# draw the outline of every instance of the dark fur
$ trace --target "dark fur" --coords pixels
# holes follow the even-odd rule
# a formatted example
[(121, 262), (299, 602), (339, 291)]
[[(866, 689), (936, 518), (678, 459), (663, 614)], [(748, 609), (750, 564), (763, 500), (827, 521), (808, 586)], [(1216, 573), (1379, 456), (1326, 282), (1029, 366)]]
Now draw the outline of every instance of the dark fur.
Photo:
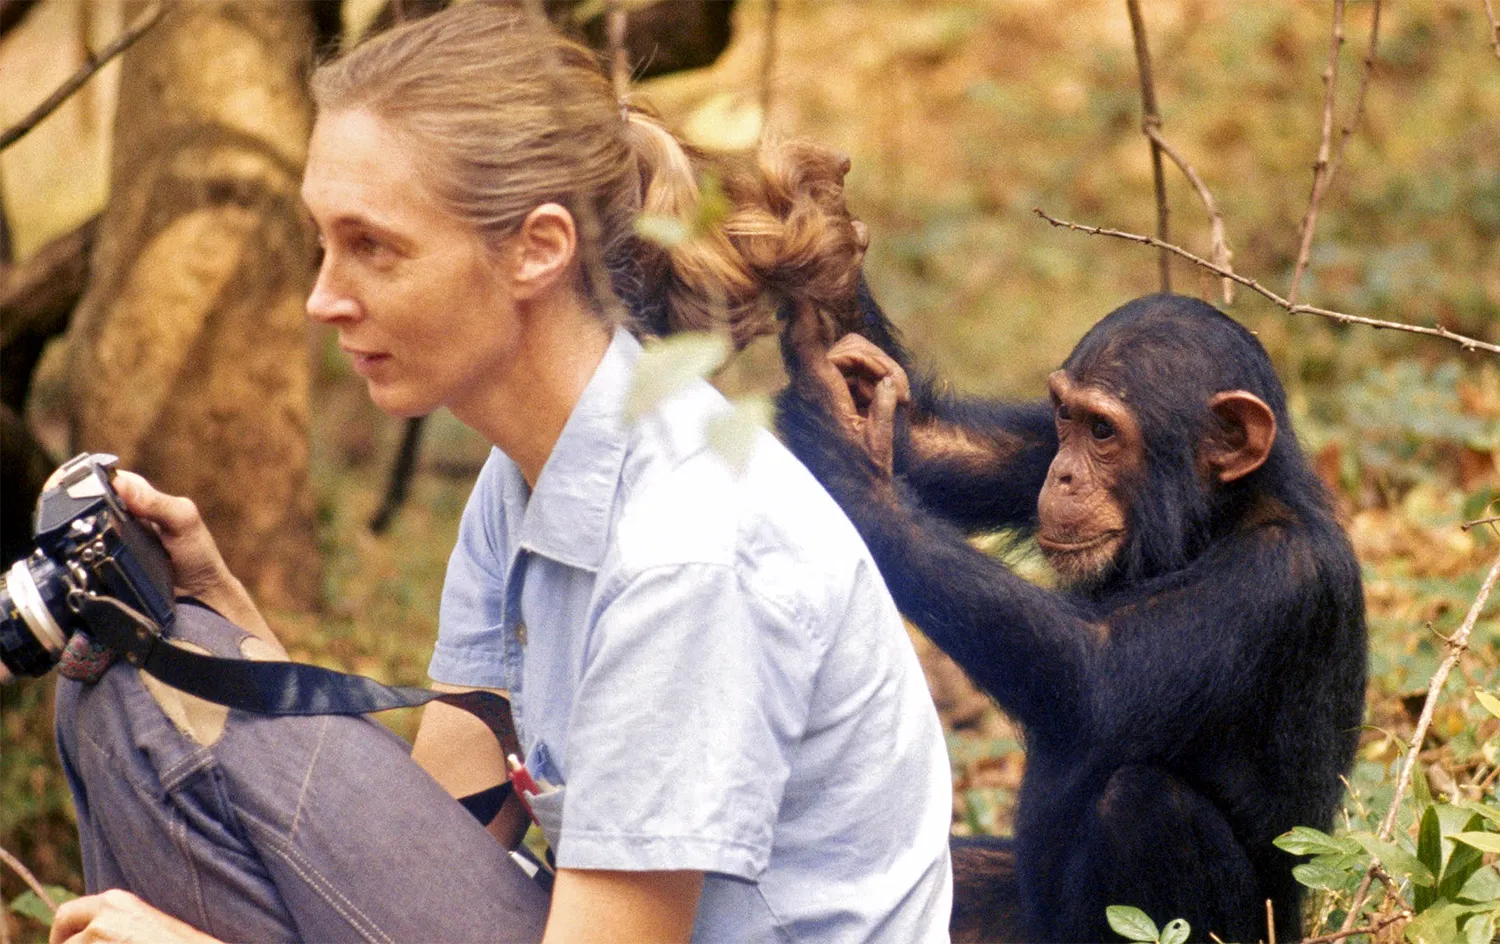
[[(1025, 535), (1036, 528), (1035, 502), (1058, 444), (1047, 404), (990, 404), (937, 395), (931, 383), (913, 379), (913, 421), (942, 420), (1010, 444), (992, 463), (925, 461), (912, 452), (908, 430), (898, 422), (895, 481), (884, 482), (858, 445), (846, 437), (789, 350), (793, 383), (781, 400), (780, 428), (785, 439), (848, 513), (865, 539), (903, 613), (949, 654), (1025, 729), (1028, 757), (1016, 818), (1014, 873), (998, 867), (1009, 847), (955, 843), (955, 930), (971, 940), (1114, 941), (1104, 913), (1111, 903), (1139, 906), (1160, 924), (1181, 916), (1192, 923), (1194, 939), (1255, 940), (1267, 937), (1265, 899), (1274, 901), (1278, 940), (1300, 937), (1300, 897), (1291, 856), (1273, 847), (1272, 839), (1296, 825), (1330, 828), (1355, 749), (1363, 709), (1366, 651), (1360, 569), (1323, 488), (1296, 443), (1281, 386), (1263, 349), (1249, 332), (1202, 301), (1159, 294), (1128, 303), (1091, 329), (1063, 365), (1076, 382), (1103, 385), (1135, 411), (1146, 441), (1146, 480), (1127, 502), (1130, 537), (1108, 572), (1086, 590), (1052, 592), (1029, 584), (967, 543), (966, 531), (1006, 529)], [(1246, 389), (1272, 407), (1279, 431), (1268, 461), (1254, 473), (1227, 485), (1206, 486), (1196, 464), (1199, 446), (1216, 431), (1207, 401), (1218, 391)], [(864, 332), (908, 367), (909, 362), (880, 309), (864, 294)]]

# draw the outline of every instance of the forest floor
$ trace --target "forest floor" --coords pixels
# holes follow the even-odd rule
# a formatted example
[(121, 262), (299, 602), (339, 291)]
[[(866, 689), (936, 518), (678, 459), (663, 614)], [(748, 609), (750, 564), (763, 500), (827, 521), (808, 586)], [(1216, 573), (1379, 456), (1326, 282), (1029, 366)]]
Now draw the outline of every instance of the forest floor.
[[(1150, 231), (1155, 207), (1128, 22), (1119, 3), (780, 3), (772, 124), (838, 146), (853, 158), (848, 197), (875, 234), (867, 266), (877, 292), (920, 356), (967, 392), (1030, 397), (1091, 322), (1123, 301), (1157, 288), (1155, 257), (1143, 248), (1052, 230), (1030, 213), (1033, 206), (1088, 223)], [(1500, 370), (1494, 360), (1461, 354), (1455, 346), (1291, 317), (1246, 293), (1225, 309), (1258, 332), (1287, 384), (1299, 436), (1334, 491), (1363, 568), (1371, 634), (1367, 727), (1351, 779), (1346, 827), (1367, 829), (1387, 808), (1398, 765), (1448, 636), (1462, 621), (1500, 547), (1489, 527), (1464, 530), (1500, 497)], [(1306, 291), (1309, 301), (1377, 317), (1442, 325), (1493, 341), (1500, 336), (1500, 63), (1489, 53), (1479, 4), (1394, 4), (1382, 25), (1381, 66), (1324, 217)], [(424, 682), (446, 558), (485, 445), (445, 414), (430, 421), (412, 495), (385, 536), (368, 532), (401, 428), (368, 405), (359, 382), (321, 334), (309, 343), (316, 374), (313, 472), (324, 564), (322, 608), (312, 613), (270, 613), (296, 658), (405, 685)], [(1239, 269), (1283, 287), (1290, 273), (1317, 144), (1329, 13), (1325, 4), (1217, 4), (1186, 1), (1147, 5), (1166, 132), (1197, 164), (1225, 211)], [(52, 885), (82, 890), (72, 815), (50, 737), (50, 681), (0, 689), (0, 842)], [(954, 773), (954, 831), (1007, 833), (1025, 760), (1019, 737), (997, 710), (913, 631), (947, 730)], [(1424, 795), (1492, 800), (1500, 758), (1500, 725), (1474, 694), (1500, 691), (1500, 597), (1492, 598), (1444, 692), (1420, 755)], [(767, 5), (745, 0), (732, 49), (711, 69), (641, 88), (672, 119), (719, 133), (758, 100)], [(1174, 226), (1187, 247), (1203, 251), (1207, 218), (1174, 175)], [(1354, 3), (1341, 75), (1348, 96), (1358, 68), (1371, 5)], [(1176, 288), (1213, 298), (1216, 282), (1179, 265)], [(10, 933), (36, 940), (40, 926), (10, 914)], [(415, 712), (383, 716), (398, 733), (411, 736)], [(15, 899), (22, 884), (0, 869), (0, 899)], [(1022, 555), (1017, 566), (1045, 581), (1039, 560)]]

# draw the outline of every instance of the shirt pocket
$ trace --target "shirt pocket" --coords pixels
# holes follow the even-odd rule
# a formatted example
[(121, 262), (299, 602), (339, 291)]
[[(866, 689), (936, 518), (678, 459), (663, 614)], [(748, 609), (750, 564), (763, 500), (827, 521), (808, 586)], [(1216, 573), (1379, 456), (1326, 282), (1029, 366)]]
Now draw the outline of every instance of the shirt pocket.
[(526, 767), (542, 792), (535, 793), (525, 792), (524, 796), (533, 818), (543, 833), (548, 845), (555, 855), (559, 848), (566, 786), (552, 761), (545, 743), (539, 741), (527, 756)]

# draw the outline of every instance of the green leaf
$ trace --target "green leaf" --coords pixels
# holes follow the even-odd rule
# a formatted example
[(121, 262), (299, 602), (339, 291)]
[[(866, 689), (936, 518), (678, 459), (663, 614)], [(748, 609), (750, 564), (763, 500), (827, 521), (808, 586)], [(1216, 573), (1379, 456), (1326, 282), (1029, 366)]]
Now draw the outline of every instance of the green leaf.
[[(1430, 873), (1437, 876), (1442, 870), (1442, 831), (1436, 806), (1428, 805), (1423, 812), (1419, 826), (1417, 845), (1417, 858)], [(1414, 909), (1418, 912), (1424, 911), (1436, 901), (1438, 897), (1434, 882), (1432, 886), (1417, 886), (1412, 901)]]
[(1132, 942), (1157, 942), (1160, 937), (1157, 927), (1150, 917), (1139, 909), (1131, 906), (1113, 905), (1106, 908), (1106, 917), (1111, 928), (1118, 934)]
[(1500, 826), (1500, 808), (1472, 800), (1460, 801), (1457, 805), (1464, 809), (1482, 816)]
[(747, 465), (762, 430), (769, 428), (774, 416), (774, 407), (768, 395), (759, 394), (735, 400), (731, 411), (712, 418), (707, 425), (706, 438), (711, 448), (724, 459), (737, 474), (742, 473)]
[(668, 249), (675, 247), (686, 241), (691, 235), (689, 227), (684, 221), (670, 216), (643, 214), (634, 221), (634, 229), (639, 236)]
[(730, 350), (729, 341), (722, 336), (703, 332), (684, 332), (665, 339), (648, 342), (636, 366), (625, 402), (624, 413), (626, 421), (633, 424), (667, 398), (696, 380), (707, 376), (723, 363)]
[(1458, 920), (1464, 912), (1460, 906), (1445, 902), (1419, 914), (1406, 926), (1405, 937), (1412, 944), (1451, 944), (1458, 939)]
[(1455, 834), (1452, 838), (1458, 842), (1464, 843), (1484, 852), (1500, 853), (1500, 834), (1485, 832), (1466, 831)]
[(1475, 697), (1484, 708), (1494, 716), (1500, 717), (1500, 698), (1490, 694), (1477, 688), (1474, 692)]
[(1340, 855), (1357, 854), (1360, 850), (1359, 844), (1344, 837), (1336, 838), (1311, 827), (1297, 826), (1273, 840), (1277, 847), (1295, 855)]
[(1350, 887), (1359, 880), (1355, 868), (1360, 861), (1354, 857), (1338, 856), (1321, 856), (1307, 863), (1295, 866), (1292, 871), (1294, 878), (1306, 887), (1322, 890), (1339, 890)]
[[(1459, 843), (1455, 843), (1436, 890), (1437, 896), (1451, 901), (1460, 898), (1460, 891), (1469, 878), (1482, 864), (1483, 853), (1471, 846)], [(1472, 815), (1461, 831), (1482, 831), (1483, 820), (1479, 815)]]
[(1161, 944), (1185, 944), (1191, 933), (1191, 926), (1185, 919), (1177, 918), (1168, 923), (1162, 930), (1160, 938)]
[(1463, 925), (1464, 944), (1492, 944), (1496, 934), (1496, 920), (1494, 914), (1472, 915)]
[(1435, 884), (1436, 878), (1429, 869), (1412, 854), (1391, 843), (1382, 841), (1369, 832), (1359, 832), (1351, 835), (1365, 850), (1378, 858), (1388, 873), (1395, 877), (1403, 877), (1409, 879), (1413, 884), (1426, 887)]
[(1484, 866), (1474, 872), (1464, 884), (1456, 896), (1466, 902), (1485, 903), (1500, 902), (1500, 873), (1495, 866)]
[(1434, 802), (1429, 781), (1419, 759), (1414, 765), (1411, 783), (1414, 800), (1418, 809), (1426, 809), (1431, 808)]
[[(12, 900), (9, 905), (11, 911), (34, 920), (49, 927), (53, 924), (53, 914), (50, 908), (32, 891), (28, 889)], [(77, 898), (76, 894), (60, 886), (45, 885), (44, 887), (51, 898), (59, 905)]]

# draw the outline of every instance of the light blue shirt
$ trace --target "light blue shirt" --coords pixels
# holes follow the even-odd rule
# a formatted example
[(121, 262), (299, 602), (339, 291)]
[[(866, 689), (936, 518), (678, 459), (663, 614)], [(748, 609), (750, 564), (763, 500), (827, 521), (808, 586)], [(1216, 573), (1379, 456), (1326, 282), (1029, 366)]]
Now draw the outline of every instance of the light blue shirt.
[(950, 772), (939, 723), (908, 637), (867, 549), (840, 510), (804, 468), (771, 435), (762, 432), (746, 468), (738, 473), (704, 441), (709, 420), (729, 408), (712, 386), (697, 382), (627, 429), (620, 413), (641, 346), (619, 330), (531, 491), (510, 459), (493, 451), (469, 499), (447, 575), (431, 676), (440, 682), (510, 689), (529, 770), (562, 789), (534, 804), (561, 868), (706, 871), (693, 939), (697, 941), (946, 941), (951, 895), (948, 834), (951, 806)]

